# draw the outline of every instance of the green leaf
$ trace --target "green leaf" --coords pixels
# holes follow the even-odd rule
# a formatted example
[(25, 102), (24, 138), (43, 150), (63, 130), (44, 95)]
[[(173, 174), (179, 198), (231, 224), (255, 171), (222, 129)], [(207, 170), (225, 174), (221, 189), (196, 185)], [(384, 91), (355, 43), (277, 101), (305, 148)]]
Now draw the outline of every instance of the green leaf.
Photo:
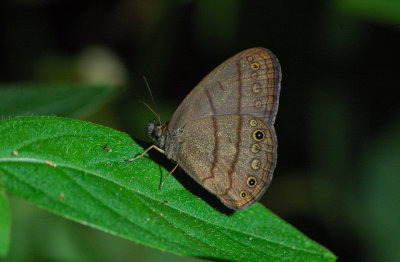
[(339, 9), (352, 15), (363, 17), (370, 20), (374, 20), (380, 22), (385, 23), (391, 26), (399, 26), (397, 25), (400, 21), (400, 1), (396, 0), (343, 0), (339, 0), (333, 3), (338, 6)]
[(57, 214), (115, 235), (156, 248), (181, 255), (238, 261), (334, 261), (335, 257), (331, 252), (308, 238), (297, 230), (257, 203), (244, 210), (227, 215), (216, 210), (202, 199), (192, 194), (173, 177), (168, 179), (161, 190), (158, 189), (161, 176), (165, 177), (167, 171), (146, 157), (130, 162), (123, 161), (144, 151), (128, 135), (108, 128), (87, 122), (55, 117), (22, 117), (0, 122), (0, 134), (2, 138), (0, 148), (0, 175), (7, 190)]
[(18, 84), (12, 85), (0, 85), (0, 117), (3, 119), (16, 116), (37, 115), (50, 115), (65, 116), (83, 118), (91, 114), (108, 101), (116, 90), (116, 86), (104, 85), (69, 85), (65, 84), (49, 85)]
[(4, 256), (7, 254), (9, 246), (10, 228), (10, 213), (7, 196), (6, 195), (0, 184), (0, 257)]

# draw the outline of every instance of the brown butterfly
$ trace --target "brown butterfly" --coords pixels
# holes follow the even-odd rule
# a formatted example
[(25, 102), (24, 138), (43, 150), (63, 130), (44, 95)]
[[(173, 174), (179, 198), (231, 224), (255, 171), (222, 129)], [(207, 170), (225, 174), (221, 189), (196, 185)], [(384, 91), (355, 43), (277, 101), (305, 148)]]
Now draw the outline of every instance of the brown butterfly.
[(149, 122), (146, 126), (147, 135), (153, 140), (154, 144), (137, 157), (127, 160), (132, 161), (142, 156), (151, 148), (155, 148), (177, 163), (171, 174), (178, 165), (197, 182), (220, 199), (223, 204), (232, 209), (242, 209), (248, 206), (262, 196), (272, 179), (277, 159), (277, 141), (274, 127), (274, 123), (278, 108), (281, 76), (281, 68), (278, 60), (272, 52), (263, 48), (252, 48), (241, 52), (226, 61), (215, 69), (201, 81), (187, 96), (174, 113), (170, 122), (166, 124), (159, 122)]

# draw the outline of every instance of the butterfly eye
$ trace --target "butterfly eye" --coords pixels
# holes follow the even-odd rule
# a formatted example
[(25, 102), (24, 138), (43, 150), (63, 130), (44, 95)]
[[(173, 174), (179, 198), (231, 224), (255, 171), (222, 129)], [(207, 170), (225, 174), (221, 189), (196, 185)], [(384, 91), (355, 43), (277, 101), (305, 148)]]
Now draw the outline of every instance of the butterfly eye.
[(251, 163), (251, 166), (253, 170), (256, 170), (260, 168), (261, 162), (259, 159), (253, 159)]
[(246, 199), (247, 193), (244, 191), (243, 191), (240, 193), (240, 197), (244, 199), (245, 197)]
[(260, 130), (256, 130), (253, 134), (253, 138), (257, 141), (261, 141), (263, 140), (265, 135), (264, 136), (264, 132)]
[(262, 102), (259, 100), (257, 100), (257, 102), (256, 100), (254, 104), (256, 108), (261, 108), (262, 106)]
[(255, 178), (253, 177), (249, 177), (247, 181), (247, 185), (250, 187), (254, 187), (257, 183)]
[(254, 93), (259, 93), (261, 91), (261, 87), (259, 83), (254, 83), (252, 89)]
[(257, 125), (257, 121), (255, 120), (250, 120), (249, 124), (250, 122), (250, 126), (254, 126), (253, 127)]
[(256, 63), (252, 63), (251, 65), (251, 69), (254, 70), (258, 70), (260, 68), (259, 64), (255, 62)]
[(257, 153), (261, 150), (260, 145), (256, 144), (253, 144), (251, 148), (251, 150), (253, 153)]

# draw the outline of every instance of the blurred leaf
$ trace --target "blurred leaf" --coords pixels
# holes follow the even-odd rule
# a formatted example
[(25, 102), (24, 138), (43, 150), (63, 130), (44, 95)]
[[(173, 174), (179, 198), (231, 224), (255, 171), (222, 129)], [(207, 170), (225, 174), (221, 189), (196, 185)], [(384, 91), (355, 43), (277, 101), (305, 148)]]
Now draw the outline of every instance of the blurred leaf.
[(9, 247), (10, 227), (10, 212), (7, 197), (5, 193), (2, 189), (0, 184), (0, 257), (6, 255), (8, 251)]
[(116, 91), (116, 87), (109, 85), (69, 85), (65, 84), (47, 85), (21, 84), (9, 85), (0, 85), (0, 117), (4, 119), (10, 117), (32, 115), (49, 115), (66, 116), (80, 118), (84, 118), (95, 111), (109, 100)]
[(215, 210), (205, 202), (192, 194), (173, 178), (168, 179), (162, 190), (158, 189), (161, 175), (165, 176), (167, 172), (145, 156), (133, 162), (123, 161), (143, 151), (128, 135), (108, 128), (87, 122), (55, 117), (22, 117), (0, 122), (0, 134), (2, 138), (0, 149), (0, 175), (7, 190), (55, 213), (106, 232), (156, 248), (178, 254), (206, 258), (247, 261), (334, 261), (335, 257), (331, 252), (309, 239), (297, 230), (257, 203), (246, 209), (228, 216)]
[(368, 141), (368, 147), (361, 161), (361, 171), (363, 178), (359, 186), (361, 190), (360, 198), (361, 210), (359, 219), (362, 233), (369, 244), (368, 255), (372, 261), (400, 261), (399, 242), (400, 244), (400, 193), (399, 189), (400, 179), (400, 164), (399, 160), (400, 152), (400, 125), (397, 117), (385, 131), (382, 135), (376, 137), (376, 141)]
[(335, 3), (337, 3), (339, 8), (350, 14), (367, 18), (367, 19), (374, 20), (391, 25), (394, 23), (400, 23), (400, 1), (396, 0), (339, 0)]

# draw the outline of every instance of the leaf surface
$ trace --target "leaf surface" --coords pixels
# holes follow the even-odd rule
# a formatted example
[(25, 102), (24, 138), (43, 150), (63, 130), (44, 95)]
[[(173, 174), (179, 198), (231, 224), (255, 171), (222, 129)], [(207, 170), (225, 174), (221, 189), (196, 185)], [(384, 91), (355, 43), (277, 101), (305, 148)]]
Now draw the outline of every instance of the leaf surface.
[(160, 191), (158, 188), (161, 178), (169, 172), (145, 156), (132, 162), (123, 161), (144, 151), (128, 135), (108, 128), (87, 122), (55, 117), (20, 117), (0, 122), (0, 176), (7, 190), (59, 215), (96, 228), (115, 235), (156, 248), (181, 255), (237, 261), (334, 261), (335, 257), (331, 252), (313, 241), (261, 205), (257, 203), (244, 210), (228, 215), (216, 210), (202, 199), (191, 193), (174, 178), (170, 177)]

